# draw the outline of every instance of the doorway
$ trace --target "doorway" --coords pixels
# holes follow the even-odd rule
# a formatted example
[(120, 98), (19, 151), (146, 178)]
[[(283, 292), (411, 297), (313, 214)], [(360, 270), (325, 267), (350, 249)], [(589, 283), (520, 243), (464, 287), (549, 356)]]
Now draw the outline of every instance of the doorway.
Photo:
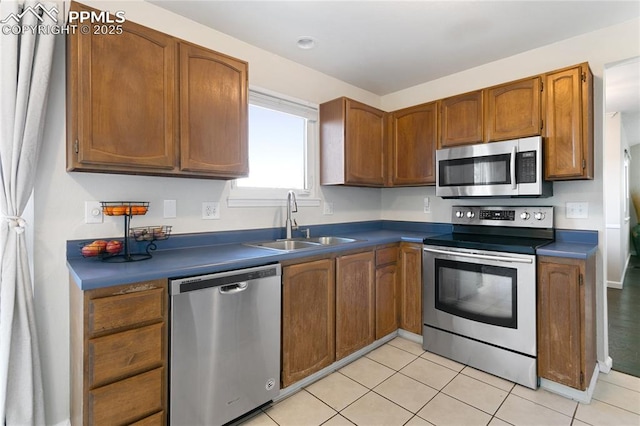
[(633, 237), (634, 231), (638, 231), (638, 216), (640, 205), (640, 56), (605, 66), (604, 80), (605, 92), (604, 189), (606, 233), (608, 335), (609, 354), (613, 361), (613, 370), (640, 377), (640, 335), (637, 330), (640, 322), (640, 257), (638, 252), (640, 240)]

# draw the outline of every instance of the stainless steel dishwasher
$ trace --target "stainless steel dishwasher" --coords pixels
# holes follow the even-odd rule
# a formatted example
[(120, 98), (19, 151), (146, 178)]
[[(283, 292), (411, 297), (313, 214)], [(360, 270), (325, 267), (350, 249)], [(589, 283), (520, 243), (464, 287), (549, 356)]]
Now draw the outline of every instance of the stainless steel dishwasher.
[(170, 280), (171, 312), (170, 334), (169, 415), (171, 425), (222, 425), (270, 401), (279, 394), (281, 289), (281, 265), (266, 266), (180, 279)]

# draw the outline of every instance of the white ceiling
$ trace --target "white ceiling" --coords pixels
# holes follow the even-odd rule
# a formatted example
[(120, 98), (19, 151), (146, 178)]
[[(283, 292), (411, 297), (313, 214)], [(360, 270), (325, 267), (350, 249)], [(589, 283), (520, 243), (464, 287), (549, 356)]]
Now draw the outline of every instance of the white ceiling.
[[(236, 1), (150, 0), (155, 4), (253, 45), (310, 67), (381, 96), (538, 47), (625, 21), (640, 16), (640, 1), (630, 1), (516, 1)], [(302, 50), (295, 44), (301, 36), (312, 36), (318, 43), (314, 49)]]
[[(640, 16), (640, 0), (609, 1), (585, 0), (554, 1), (510, 0), (445, 1), (427, 0), (399, 1), (300, 1), (147, 0), (152, 3), (253, 45), (327, 74), (381, 96), (545, 45), (632, 19)], [(636, 64), (607, 69), (607, 111), (623, 112), (640, 129), (640, 65)], [(309, 50), (300, 49), (295, 42), (304, 35), (316, 40), (316, 47)], [(633, 131), (631, 143), (640, 142), (640, 131)]]

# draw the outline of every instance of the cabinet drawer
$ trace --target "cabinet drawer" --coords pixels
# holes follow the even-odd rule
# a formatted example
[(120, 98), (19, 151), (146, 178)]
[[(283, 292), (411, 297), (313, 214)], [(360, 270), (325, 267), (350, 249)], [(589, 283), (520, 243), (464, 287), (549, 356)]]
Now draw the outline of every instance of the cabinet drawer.
[(150, 369), (163, 366), (163, 344), (164, 322), (148, 326), (88, 340), (89, 364), (89, 387), (93, 388), (104, 385), (119, 379), (125, 378)]
[(123, 328), (156, 320), (162, 320), (164, 308), (163, 297), (163, 288), (149, 290), (93, 299), (89, 300), (89, 333), (91, 334)]
[(117, 425), (128, 424), (139, 419), (142, 419), (163, 410), (163, 382), (164, 369), (160, 368), (105, 386), (89, 391), (89, 415), (88, 423), (92, 425)]
[(384, 248), (376, 250), (376, 256), (375, 254), (376, 263), (376, 267), (383, 265), (397, 262), (398, 258), (398, 254), (399, 248), (397, 246), (393, 247)]
[(141, 420), (131, 424), (131, 426), (165, 426), (164, 415), (164, 411), (161, 411), (145, 418)]

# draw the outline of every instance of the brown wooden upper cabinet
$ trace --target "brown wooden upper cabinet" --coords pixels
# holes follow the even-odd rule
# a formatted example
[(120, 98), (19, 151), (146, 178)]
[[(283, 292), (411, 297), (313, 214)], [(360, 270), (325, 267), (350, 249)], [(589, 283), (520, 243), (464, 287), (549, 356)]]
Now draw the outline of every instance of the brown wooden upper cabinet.
[(345, 185), (382, 187), (385, 183), (386, 113), (377, 109), (345, 97), (341, 97), (320, 105), (321, 179), (321, 185)]
[(389, 168), (391, 173), (390, 182), (391, 186), (404, 186), (431, 185), (435, 184), (435, 152), (438, 139), (438, 102), (431, 102), (391, 112), (391, 121), (392, 135), (390, 143), (390, 154), (391, 164)]
[[(170, 36), (126, 20), (122, 25), (123, 33), (119, 35), (71, 34), (67, 36), (67, 170), (111, 173), (228, 178), (246, 176), (248, 172), (247, 137), (247, 63), (176, 39)], [(73, 10), (95, 10), (72, 2)]]
[(593, 144), (593, 76), (587, 63), (577, 65), (545, 74), (545, 89), (544, 100), (545, 122), (544, 158), (545, 178), (549, 180), (562, 180), (593, 179), (594, 175)]
[(199, 172), (232, 178), (248, 174), (247, 64), (242, 61), (181, 41), (180, 48), (180, 170), (190, 172)]
[(440, 102), (440, 136), (438, 148), (445, 148), (454, 146), (481, 143), (483, 140), (483, 91), (479, 90), (443, 99)]
[(490, 142), (532, 136), (541, 134), (541, 77), (534, 77), (504, 84), (485, 89), (485, 100), (484, 127), (485, 135), (484, 140)]

